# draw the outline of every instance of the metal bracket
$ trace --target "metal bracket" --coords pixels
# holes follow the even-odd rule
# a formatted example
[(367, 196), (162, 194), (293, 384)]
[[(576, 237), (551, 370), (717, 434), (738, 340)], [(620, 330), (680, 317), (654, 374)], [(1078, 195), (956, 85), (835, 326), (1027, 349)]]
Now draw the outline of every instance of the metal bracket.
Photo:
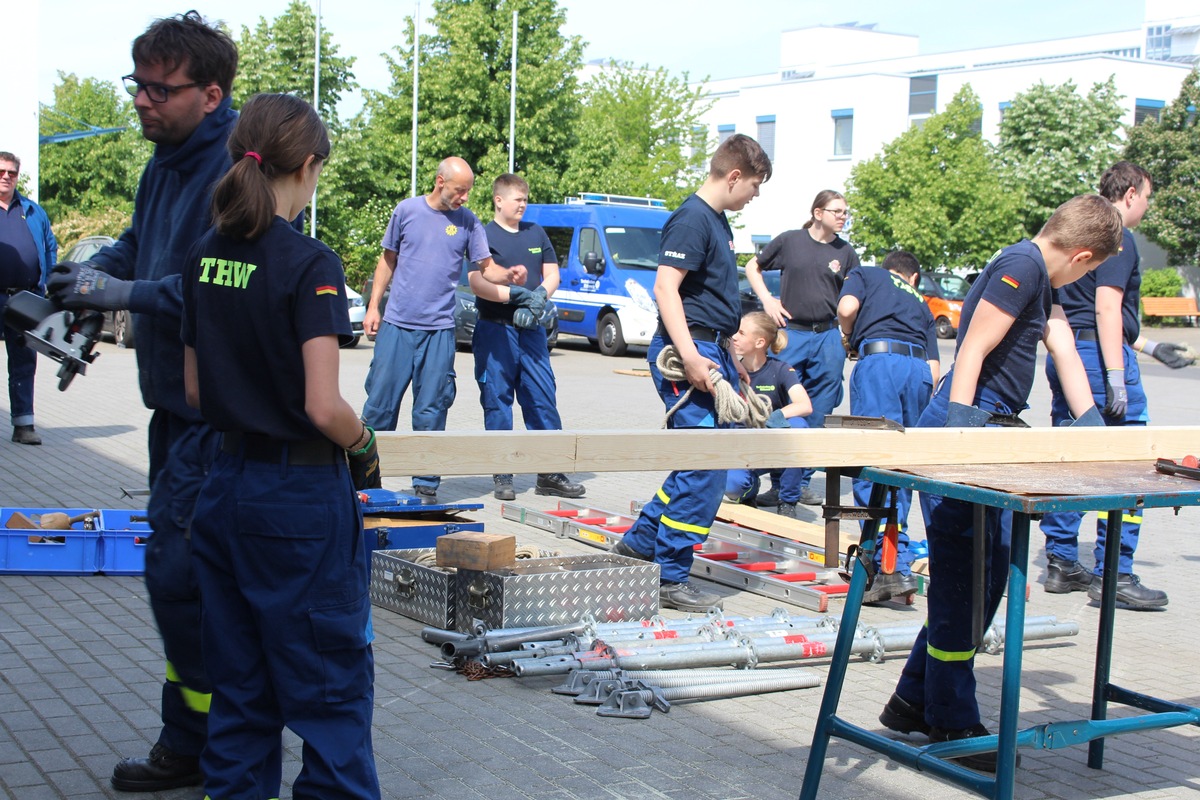
[(416, 585), (415, 574), (409, 569), (401, 569), (395, 576), (394, 581), (396, 594), (406, 598), (412, 598), (416, 592)]
[(824, 417), (823, 428), (832, 428), (878, 430), (888, 430), (901, 432), (905, 430), (902, 424), (884, 417), (874, 417), (843, 415), (831, 415)]

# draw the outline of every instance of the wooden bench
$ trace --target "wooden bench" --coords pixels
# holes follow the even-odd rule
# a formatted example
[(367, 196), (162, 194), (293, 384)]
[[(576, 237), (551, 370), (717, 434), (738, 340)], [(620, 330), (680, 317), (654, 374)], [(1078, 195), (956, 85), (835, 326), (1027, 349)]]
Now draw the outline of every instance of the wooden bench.
[(1160, 317), (1187, 317), (1190, 324), (1195, 324), (1196, 319), (1200, 314), (1195, 298), (1187, 297), (1141, 297), (1143, 317), (1155, 316)]

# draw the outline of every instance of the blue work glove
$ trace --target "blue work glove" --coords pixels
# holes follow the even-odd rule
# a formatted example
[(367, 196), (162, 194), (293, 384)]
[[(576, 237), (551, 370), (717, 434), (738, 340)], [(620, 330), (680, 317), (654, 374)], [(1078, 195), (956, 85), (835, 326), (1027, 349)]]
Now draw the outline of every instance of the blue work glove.
[(1103, 417), (1098, 407), (1092, 406), (1089, 410), (1070, 423), (1068, 427), (1100, 427), (1105, 425)]
[(1191, 365), (1195, 359), (1185, 354), (1186, 350), (1185, 346), (1173, 343), (1158, 343), (1148, 340), (1144, 344), (1143, 351), (1170, 368), (1177, 369)]
[(790, 428), (790, 424), (784, 415), (781, 409), (775, 409), (768, 417), (765, 424), (765, 428)]
[(953, 402), (949, 402), (945, 427), (984, 427), (991, 418), (991, 414), (974, 406)]
[(549, 300), (547, 292), (543, 286), (539, 286), (530, 293), (530, 299), (527, 306), (534, 316), (536, 318), (540, 319), (545, 308)]
[(514, 305), (523, 306), (527, 307), (531, 299), (532, 291), (520, 285), (513, 284), (509, 286), (509, 296), (508, 303)]
[(133, 282), (117, 279), (87, 264), (67, 261), (57, 264), (52, 270), (47, 283), (48, 294), (62, 307), (70, 310), (89, 309), (108, 311), (128, 309)]
[(552, 301), (548, 301), (540, 317), (539, 322), (542, 326), (548, 330), (552, 327), (554, 321), (557, 317), (558, 313), (557, 307)]
[(514, 326), (520, 329), (532, 330), (539, 327), (539, 320), (534, 315), (530, 309), (525, 307), (519, 307), (514, 311), (513, 322)]
[(1105, 404), (1103, 410), (1104, 415), (1117, 419), (1124, 420), (1128, 404), (1128, 395), (1124, 378), (1126, 372), (1122, 369), (1108, 369), (1105, 374)]

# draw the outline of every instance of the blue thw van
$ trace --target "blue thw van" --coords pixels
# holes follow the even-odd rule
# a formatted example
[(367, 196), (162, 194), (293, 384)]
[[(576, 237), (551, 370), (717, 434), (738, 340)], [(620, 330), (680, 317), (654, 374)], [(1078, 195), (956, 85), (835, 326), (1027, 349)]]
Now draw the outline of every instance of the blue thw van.
[(553, 245), (560, 265), (561, 283), (553, 298), (559, 312), (559, 332), (586, 337), (597, 345), (603, 355), (622, 356), (630, 345), (648, 345), (657, 327), (658, 310), (653, 297), (662, 228), (670, 214), (662, 200), (585, 193), (562, 204), (530, 204), (522, 219), (542, 225)]

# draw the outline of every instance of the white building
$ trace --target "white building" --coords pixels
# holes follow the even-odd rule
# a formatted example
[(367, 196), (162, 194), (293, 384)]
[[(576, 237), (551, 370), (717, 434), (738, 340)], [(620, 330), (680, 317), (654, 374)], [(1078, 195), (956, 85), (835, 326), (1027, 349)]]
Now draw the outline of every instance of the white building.
[(761, 196), (739, 215), (735, 238), (738, 252), (755, 252), (779, 232), (797, 227), (808, 219), (811, 200), (823, 188), (844, 189), (853, 164), (871, 158), (906, 128), (943, 109), (963, 85), (969, 83), (982, 103), (982, 134), (995, 142), (1001, 117), (1013, 97), (1041, 82), (1054, 85), (1071, 80), (1082, 93), (1113, 75), (1125, 112), (1122, 123), (1129, 126), (1155, 115), (1178, 95), (1182, 82), (1200, 58), (1200, 18), (1193, 3), (1182, 0), (1147, 0), (1146, 19), (1140, 29), (1047, 41), (932, 54), (918, 53), (918, 37), (877, 31), (870, 25), (821, 26), (782, 32), (779, 71), (770, 74), (710, 81), (704, 86), (714, 103), (704, 119), (710, 135), (720, 140), (737, 131), (755, 137), (772, 155), (774, 174)]

